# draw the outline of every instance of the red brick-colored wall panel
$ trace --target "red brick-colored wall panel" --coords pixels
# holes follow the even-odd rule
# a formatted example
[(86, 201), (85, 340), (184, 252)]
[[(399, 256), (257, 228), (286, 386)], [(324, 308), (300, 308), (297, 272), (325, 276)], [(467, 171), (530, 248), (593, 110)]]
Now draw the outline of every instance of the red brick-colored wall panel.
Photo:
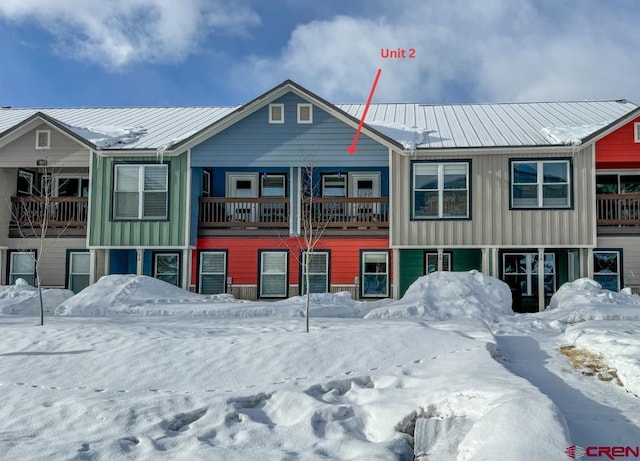
[(634, 124), (640, 122), (640, 117), (638, 117), (596, 142), (596, 168), (601, 169), (630, 168), (640, 168), (640, 143), (634, 143)]

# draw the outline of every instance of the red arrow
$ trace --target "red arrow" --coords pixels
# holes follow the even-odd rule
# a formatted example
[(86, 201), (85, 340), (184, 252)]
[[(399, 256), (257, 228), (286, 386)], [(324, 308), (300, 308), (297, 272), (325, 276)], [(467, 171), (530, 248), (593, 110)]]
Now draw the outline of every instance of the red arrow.
[(358, 126), (352, 142), (347, 148), (350, 155), (354, 154), (358, 151), (356, 145), (364, 123), (369, 108), (379, 79), (381, 73), (381, 69), (378, 69), (370, 92), (368, 99), (366, 103), (362, 117)]

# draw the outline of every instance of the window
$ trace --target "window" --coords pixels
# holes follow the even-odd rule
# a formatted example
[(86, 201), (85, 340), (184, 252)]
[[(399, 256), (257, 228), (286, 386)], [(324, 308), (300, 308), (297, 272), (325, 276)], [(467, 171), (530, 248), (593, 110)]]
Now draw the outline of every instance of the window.
[(15, 284), (16, 280), (20, 278), (24, 279), (30, 286), (36, 286), (35, 268), (36, 252), (31, 250), (25, 251), (15, 251), (10, 253), (9, 264), (8, 283), (12, 285)]
[(88, 197), (89, 184), (89, 180), (88, 176), (55, 175), (55, 195), (62, 197)]
[(34, 177), (34, 173), (29, 171), (23, 170), (18, 170), (17, 187), (17, 196), (28, 196), (33, 195)]
[(621, 282), (620, 278), (621, 274), (620, 267), (621, 269), (621, 251), (615, 250), (617, 251), (594, 251), (593, 255), (594, 265), (594, 280), (601, 284), (603, 288), (613, 291), (620, 291)]
[[(505, 253), (503, 256), (503, 279), (512, 287), (519, 287), (523, 296), (535, 296), (538, 292), (538, 253)], [(555, 254), (551, 253), (544, 253), (544, 280), (545, 294), (551, 294), (555, 292), (556, 280), (556, 276)]]
[(634, 142), (636, 143), (640, 143), (640, 122), (635, 122), (634, 125)]
[(284, 123), (284, 104), (269, 104), (269, 123)]
[(313, 121), (313, 108), (312, 104), (303, 104), (297, 104), (297, 122), (300, 124), (311, 124)]
[[(309, 291), (312, 293), (327, 293), (329, 290), (329, 253), (325, 251), (315, 251), (308, 254), (309, 258), (308, 268), (309, 272)], [(302, 295), (307, 293), (306, 284), (305, 267), (307, 260), (307, 253), (302, 252), (301, 274), (300, 279), (301, 281), (300, 286), (303, 288), (299, 291)]]
[(168, 183), (168, 165), (115, 165), (114, 208), (114, 219), (167, 219)]
[(469, 162), (449, 163), (415, 162), (413, 166), (413, 219), (469, 218)]
[(363, 251), (361, 254), (361, 291), (362, 297), (385, 297), (389, 296), (390, 287), (389, 280), (389, 253), (385, 251)]
[(73, 251), (69, 253), (68, 270), (67, 287), (75, 293), (77, 293), (89, 286), (90, 276), (90, 253), (85, 251)]
[(322, 175), (322, 197), (346, 197), (346, 175), (339, 174), (335, 175)]
[(425, 252), (425, 274), (427, 274), (438, 271), (452, 271), (451, 259), (452, 260), (452, 252), (443, 252), (441, 260), (439, 262), (438, 253), (436, 252)]
[(44, 150), (50, 148), (50, 130), (36, 130), (36, 137), (35, 150)]
[(268, 297), (283, 298), (288, 296), (288, 251), (260, 251), (260, 297)]
[(218, 294), (226, 292), (226, 263), (227, 253), (223, 251), (203, 251), (199, 253), (200, 259), (199, 282), (199, 292), (202, 294)]
[(279, 174), (266, 174), (261, 176), (261, 197), (286, 197), (285, 180), (285, 175)]
[(202, 197), (210, 197), (211, 195), (211, 173), (207, 170), (202, 170)]
[[(284, 198), (286, 195), (286, 176), (282, 174), (265, 174), (261, 176), (261, 197)], [(260, 220), (263, 222), (269, 222), (282, 223), (287, 222), (287, 207), (285, 203), (274, 201), (276, 202), (268, 202), (260, 204)]]
[(176, 286), (180, 286), (180, 253), (154, 253), (154, 277)]
[(521, 208), (525, 209), (538, 208), (570, 208), (570, 182), (571, 160), (526, 160), (511, 161), (511, 192), (512, 208)]

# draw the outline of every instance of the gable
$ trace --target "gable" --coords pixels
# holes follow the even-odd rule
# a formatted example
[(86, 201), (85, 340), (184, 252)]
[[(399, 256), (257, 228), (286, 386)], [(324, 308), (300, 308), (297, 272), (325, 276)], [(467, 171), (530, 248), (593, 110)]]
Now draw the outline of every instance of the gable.
[(629, 168), (640, 168), (640, 142), (636, 142), (636, 133), (633, 131), (638, 129), (635, 124), (640, 124), (640, 117), (637, 117), (602, 138), (596, 142), (596, 167), (602, 169)]
[[(329, 165), (334, 166), (384, 166), (388, 164), (388, 148), (362, 133), (359, 138), (357, 155), (349, 155), (346, 148), (351, 144), (356, 130), (326, 111), (313, 101), (290, 91), (282, 96), (260, 107), (249, 115), (192, 148), (192, 167), (219, 166), (247, 166), (256, 167), (279, 166), (283, 167), (312, 165), (317, 166)], [(312, 104), (312, 123), (298, 123), (298, 104)], [(282, 104), (284, 119), (282, 123), (270, 123), (269, 104)]]

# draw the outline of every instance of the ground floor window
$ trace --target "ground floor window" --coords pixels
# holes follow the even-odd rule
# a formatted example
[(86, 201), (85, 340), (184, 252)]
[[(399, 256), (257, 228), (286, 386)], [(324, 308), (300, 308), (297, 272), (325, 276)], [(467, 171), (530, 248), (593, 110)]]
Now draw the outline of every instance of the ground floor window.
[(227, 254), (223, 251), (204, 251), (199, 253), (199, 291), (203, 294), (216, 294), (225, 293), (226, 279), (226, 262)]
[(259, 274), (260, 282), (260, 297), (266, 297), (283, 298), (288, 296), (288, 251), (261, 251), (259, 260), (260, 264)]
[[(306, 294), (307, 292), (306, 286), (305, 267), (308, 266), (309, 276), (309, 292), (314, 293), (327, 293), (329, 290), (329, 253), (325, 251), (315, 251), (308, 254), (304, 252), (302, 253), (301, 264), (301, 285), (302, 287), (301, 294)], [(307, 261), (307, 255), (308, 257), (308, 264)]]
[(619, 291), (621, 283), (620, 277), (621, 275), (621, 252), (617, 250), (609, 250), (605, 251), (599, 250), (593, 252), (594, 272), (594, 280), (601, 284), (603, 288), (613, 291)]
[(452, 260), (452, 256), (451, 252), (443, 252), (442, 255), (441, 263), (439, 262), (438, 253), (436, 252), (425, 252), (425, 274), (427, 274), (438, 271), (452, 271), (452, 266), (451, 262)]
[(71, 251), (69, 254), (68, 266), (67, 287), (75, 293), (77, 293), (89, 286), (90, 276), (90, 253), (86, 251)]
[(385, 297), (389, 296), (390, 287), (389, 278), (389, 253), (386, 251), (363, 251), (361, 254), (361, 293), (362, 297)]
[[(539, 260), (538, 253), (503, 253), (503, 278), (510, 286), (519, 288), (523, 296), (534, 296), (538, 294), (538, 288)], [(556, 282), (556, 269), (555, 254), (551, 253), (544, 253), (544, 284), (545, 294), (551, 294), (555, 292)]]
[(154, 277), (176, 286), (180, 286), (180, 253), (159, 252), (154, 254)]
[(36, 286), (35, 266), (36, 256), (36, 252), (31, 250), (25, 251), (15, 251), (10, 253), (9, 260), (8, 283), (12, 285), (15, 284), (16, 280), (20, 278), (24, 279), (28, 283), (32, 286)]

